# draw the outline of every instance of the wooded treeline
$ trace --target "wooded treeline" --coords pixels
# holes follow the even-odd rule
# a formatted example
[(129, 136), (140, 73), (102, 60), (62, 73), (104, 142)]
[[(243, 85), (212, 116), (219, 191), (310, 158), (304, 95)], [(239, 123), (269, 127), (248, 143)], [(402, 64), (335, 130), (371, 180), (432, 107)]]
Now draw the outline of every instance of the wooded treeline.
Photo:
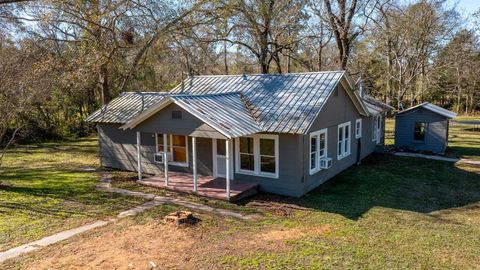
[(14, 3), (0, 4), (0, 142), (8, 142), (14, 132), (24, 141), (87, 134), (93, 129), (83, 121), (89, 114), (123, 91), (166, 91), (188, 76), (206, 74), (279, 73), (347, 69), (355, 80), (361, 79), (369, 94), (399, 108), (430, 101), (463, 114), (472, 114), (479, 109), (480, 89), (480, 47), (478, 39), (479, 15), (468, 21), (444, 1), (432, 0), (401, 1), (385, 0), (119, 0), (73, 0), (65, 1), (46, 0), (42, 1), (8, 1)]

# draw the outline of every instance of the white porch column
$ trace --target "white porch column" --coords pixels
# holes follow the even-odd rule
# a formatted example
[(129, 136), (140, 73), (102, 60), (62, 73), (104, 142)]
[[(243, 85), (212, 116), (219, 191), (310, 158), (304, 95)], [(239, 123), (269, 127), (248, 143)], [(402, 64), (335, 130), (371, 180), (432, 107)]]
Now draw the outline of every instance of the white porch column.
[(168, 186), (168, 151), (167, 134), (163, 134), (163, 138), (164, 160), (164, 168), (165, 178), (164, 176), (165, 182), (165, 186)]
[(193, 191), (196, 192), (197, 192), (197, 159), (196, 142), (196, 137), (192, 137), (192, 146), (193, 164)]
[(226, 165), (226, 174), (225, 172), (226, 178), (226, 191), (227, 199), (230, 200), (230, 150), (229, 148), (230, 144), (230, 140), (228, 139), (225, 140), (226, 145), (225, 146), (226, 151), (225, 155)]
[(141, 134), (138, 130), (136, 133), (137, 143), (137, 166), (138, 176), (138, 180), (142, 180), (142, 172), (141, 155)]

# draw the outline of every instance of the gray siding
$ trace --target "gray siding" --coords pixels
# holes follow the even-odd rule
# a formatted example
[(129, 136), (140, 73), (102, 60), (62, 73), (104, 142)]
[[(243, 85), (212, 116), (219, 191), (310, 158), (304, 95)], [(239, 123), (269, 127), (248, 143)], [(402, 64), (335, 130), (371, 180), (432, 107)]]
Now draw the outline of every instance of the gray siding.
[[(401, 114), (396, 115), (395, 124), (395, 147), (404, 148), (417, 151), (429, 151), (437, 153), (444, 153), (447, 146), (447, 141), (448, 120), (443, 116), (439, 115), (420, 107), (420, 108)], [(422, 122), (427, 123), (425, 134), (425, 142), (420, 142), (414, 141), (414, 128), (415, 122)]]
[[(99, 153), (102, 166), (124, 170), (133, 171), (137, 171), (136, 131), (118, 129), (122, 125), (116, 124), (99, 124), (98, 127), (100, 148)], [(155, 134), (142, 132), (141, 135), (141, 141), (142, 169), (144, 173), (151, 174), (163, 174), (163, 165), (154, 162), (153, 155), (156, 150)], [(212, 140), (208, 138), (197, 138), (198, 160), (197, 166), (199, 174), (206, 175), (211, 175), (213, 166), (212, 147)], [(190, 172), (192, 167), (191, 137), (188, 137), (189, 143), (188, 153), (190, 166), (188, 168), (176, 166), (168, 166), (171, 171)]]
[[(305, 182), (303, 186), (303, 194), (317, 187), (342, 171), (356, 163), (357, 159), (358, 140), (360, 140), (361, 146), (361, 159), (372, 153), (375, 149), (377, 145), (372, 139), (373, 136), (372, 131), (373, 118), (361, 116), (343, 88), (339, 84), (338, 95), (336, 92), (330, 96), (325, 105), (310, 129), (308, 133), (327, 128), (327, 153), (328, 157), (332, 158), (332, 168), (321, 170), (311, 175), (309, 166), (310, 144), (310, 134), (304, 135), (303, 146), (303, 152), (304, 160), (303, 173), (305, 176)], [(338, 125), (350, 121), (351, 123), (351, 155), (338, 160), (337, 156), (338, 136)], [(356, 119), (362, 119), (362, 135), (360, 139), (355, 139), (355, 125)], [(384, 122), (382, 117), (382, 132)]]
[[(162, 110), (140, 124), (136, 128), (138, 131), (150, 133), (162, 133), (182, 135), (225, 139), (225, 137), (208, 125), (204, 123), (196, 117), (184, 110), (176, 104), (170, 104)], [(182, 111), (182, 119), (171, 119), (172, 111)]]
[(234, 174), (235, 181), (246, 181), (258, 183), (261, 191), (290, 196), (299, 197), (304, 194), (302, 187), (302, 180), (303, 155), (301, 145), (303, 145), (303, 136), (299, 135), (283, 134), (279, 134), (279, 179), (265, 177), (255, 176), (237, 173)]

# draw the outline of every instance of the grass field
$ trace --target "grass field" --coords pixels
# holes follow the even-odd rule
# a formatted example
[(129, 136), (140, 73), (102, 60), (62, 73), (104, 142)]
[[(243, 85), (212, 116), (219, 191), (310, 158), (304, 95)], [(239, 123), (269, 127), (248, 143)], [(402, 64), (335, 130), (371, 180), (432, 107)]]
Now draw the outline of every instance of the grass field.
[[(480, 125), (475, 126), (471, 125), (463, 125), (452, 123), (450, 123), (449, 138), (449, 142), (446, 154), (448, 156), (463, 158), (469, 159), (480, 160)], [(388, 146), (394, 146), (394, 127), (395, 123), (393, 118), (386, 119), (386, 139), (385, 144)], [(459, 117), (454, 120), (460, 121), (465, 120), (479, 120), (480, 122), (480, 117)]]
[[(300, 199), (261, 194), (239, 205), (200, 199), (189, 196), (185, 198), (239, 211), (256, 212), (262, 216), (259, 220), (248, 222), (202, 213), (194, 213), (201, 220), (197, 225), (177, 229), (163, 223), (161, 219), (166, 213), (183, 208), (169, 205), (160, 206), (133, 218), (128, 218), (44, 249), (0, 264), (0, 269), (479, 269), (480, 254), (480, 168), (436, 161), (376, 154), (364, 160), (361, 166), (354, 166), (340, 174), (331, 181)], [(2, 177), (11, 187), (1, 187), (1, 234), (4, 247), (60, 229), (62, 223), (70, 226), (97, 217), (110, 215), (136, 202), (129, 199), (94, 192), (95, 175), (78, 170), (85, 166), (96, 166), (96, 142), (92, 140), (54, 144), (46, 144), (39, 147), (21, 147), (11, 154)], [(114, 186), (168, 195), (162, 191), (141, 187), (135, 184), (128, 173), (116, 173)], [(16, 208), (11, 206), (10, 201), (22, 206)], [(39, 231), (32, 236), (25, 231)]]
[(0, 169), (0, 250), (4, 250), (51, 234), (60, 231), (81, 225), (87, 222), (114, 215), (119, 211), (139, 203), (138, 199), (103, 193), (95, 190), (98, 179), (97, 175), (86, 171), (85, 168), (98, 166), (97, 149), (97, 142), (95, 138), (58, 143), (46, 143), (39, 145), (27, 145), (11, 149), (5, 157), (4, 164)]

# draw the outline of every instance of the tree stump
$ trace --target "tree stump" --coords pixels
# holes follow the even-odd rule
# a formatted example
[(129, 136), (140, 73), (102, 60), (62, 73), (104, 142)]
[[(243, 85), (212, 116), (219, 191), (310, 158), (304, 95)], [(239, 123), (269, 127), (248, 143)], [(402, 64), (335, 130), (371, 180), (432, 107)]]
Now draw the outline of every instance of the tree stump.
[(190, 225), (194, 224), (199, 220), (193, 216), (192, 212), (188, 211), (178, 211), (169, 214), (164, 218), (165, 222), (171, 224), (178, 226), (183, 224), (187, 224)]

